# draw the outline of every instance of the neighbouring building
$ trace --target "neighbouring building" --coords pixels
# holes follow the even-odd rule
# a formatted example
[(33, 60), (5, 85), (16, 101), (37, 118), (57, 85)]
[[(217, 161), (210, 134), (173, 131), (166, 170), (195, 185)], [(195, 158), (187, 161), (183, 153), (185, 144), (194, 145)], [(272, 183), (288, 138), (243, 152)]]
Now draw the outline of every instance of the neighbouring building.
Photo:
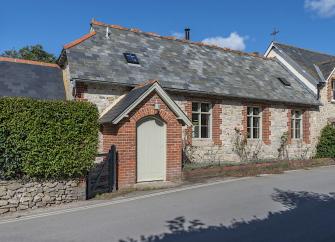
[(316, 145), (322, 128), (328, 123), (335, 123), (335, 56), (288, 45), (274, 42), (272, 42), (265, 53), (265, 57), (275, 58), (291, 72), (315, 95), (316, 95), (321, 104), (316, 112), (313, 113), (310, 132), (311, 132), (312, 142), (312, 148), (314, 149)]
[(311, 56), (301, 57), (301, 61), (288, 56), (295, 53), (294, 48), (283, 49), (280, 44), (273, 43), (264, 57), (186, 40), (182, 40), (114, 25), (110, 25), (92, 20), (89, 34), (64, 46), (58, 62), (62, 69), (67, 98), (95, 103), (99, 109), (101, 126), (99, 151), (107, 152), (112, 144), (116, 145), (118, 152), (118, 188), (130, 187), (139, 182), (180, 179), (183, 159), (195, 162), (240, 161), (242, 157), (250, 159), (305, 158), (313, 155), (321, 128), (328, 122), (334, 121), (334, 82), (332, 78), (334, 66), (334, 57), (328, 55), (324, 58), (307, 60)]
[(4, 57), (0, 57), (0, 97), (26, 97), (39, 99), (66, 100), (64, 85), (61, 68), (56, 64), (10, 58)]

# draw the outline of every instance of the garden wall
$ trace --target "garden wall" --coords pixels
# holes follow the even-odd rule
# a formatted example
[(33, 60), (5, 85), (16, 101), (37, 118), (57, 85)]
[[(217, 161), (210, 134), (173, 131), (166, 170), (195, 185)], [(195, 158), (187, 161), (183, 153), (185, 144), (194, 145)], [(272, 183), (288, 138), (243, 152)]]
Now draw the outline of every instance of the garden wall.
[(51, 206), (51, 205), (58, 204), (67, 203), (80, 200), (86, 200), (86, 186), (85, 182), (77, 180), (69, 180), (71, 181), (47, 182), (33, 182), (11, 181), (0, 181), (0, 215), (11, 212), (21, 211), (22, 210), (33, 209)]

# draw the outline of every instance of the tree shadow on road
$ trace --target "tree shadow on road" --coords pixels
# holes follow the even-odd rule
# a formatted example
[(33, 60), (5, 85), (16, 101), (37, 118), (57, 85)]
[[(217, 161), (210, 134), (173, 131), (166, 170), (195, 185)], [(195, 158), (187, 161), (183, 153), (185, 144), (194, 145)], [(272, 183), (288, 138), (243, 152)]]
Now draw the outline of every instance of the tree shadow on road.
[(305, 242), (335, 242), (335, 194), (326, 195), (317, 193), (285, 191), (277, 189), (272, 196), (273, 200), (282, 203), (288, 210), (273, 213), (269, 212), (267, 217), (264, 219), (255, 218), (249, 221), (233, 221), (230, 226), (221, 225), (207, 226), (199, 220), (188, 220), (182, 216), (166, 222), (169, 232), (158, 235), (143, 236), (138, 240), (130, 238), (123, 240), (119, 240), (119, 242), (179, 242), (177, 241), (190, 242), (231, 242), (290, 242), (294, 241)]

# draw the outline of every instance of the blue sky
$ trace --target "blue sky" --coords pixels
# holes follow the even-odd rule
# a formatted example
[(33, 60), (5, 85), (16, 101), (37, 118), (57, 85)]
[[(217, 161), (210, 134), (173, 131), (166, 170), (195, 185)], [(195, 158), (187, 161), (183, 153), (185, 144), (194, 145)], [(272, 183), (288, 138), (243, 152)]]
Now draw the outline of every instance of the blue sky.
[(181, 35), (185, 26), (191, 27), (191, 39), (195, 41), (205, 41), (249, 52), (257, 51), (263, 53), (273, 38), (269, 35), (275, 26), (280, 32), (276, 39), (281, 42), (335, 54), (334, 36), (335, 16), (335, 0), (255, 0), (251, 1), (205, 0), (124, 0), (94, 0), (28, 0), (22, 1), (16, 0), (2, 1), (0, 20), (1, 25), (0, 46), (0, 52), (7, 49), (19, 48), (26, 45), (41, 44), (49, 51), (58, 56), (63, 45), (76, 39), (89, 31), (89, 23), (92, 18), (107, 23), (139, 28), (144, 31), (154, 32), (164, 35)]

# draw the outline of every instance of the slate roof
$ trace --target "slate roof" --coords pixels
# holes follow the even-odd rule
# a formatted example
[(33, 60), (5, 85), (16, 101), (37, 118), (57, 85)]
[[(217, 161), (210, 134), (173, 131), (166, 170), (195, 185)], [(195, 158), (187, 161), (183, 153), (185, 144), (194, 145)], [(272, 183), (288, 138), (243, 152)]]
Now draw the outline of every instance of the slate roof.
[[(239, 52), (201, 44), (161, 37), (154, 34), (142, 32), (138, 30), (112, 26), (93, 22), (92, 27), (96, 34), (69, 48), (64, 49), (69, 66), (71, 79), (78, 79), (88, 81), (96, 81), (114, 83), (132, 86), (147, 80), (158, 80), (165, 90), (174, 90), (237, 98), (243, 98), (264, 101), (272, 101), (284, 103), (308, 105), (320, 105), (315, 96), (308, 89), (277, 61)], [(136, 54), (140, 62), (139, 66), (127, 64), (123, 54), (127, 52)], [(277, 78), (284, 78), (291, 83), (290, 87), (284, 86)], [(109, 26), (109, 39), (106, 38), (106, 26)]]
[[(315, 79), (313, 85), (325, 80), (321, 79), (315, 66), (316, 65), (319, 67), (324, 77), (324, 78), (328, 78), (331, 72), (335, 67), (335, 56), (327, 54), (309, 50), (297, 47), (276, 42), (273, 42), (274, 46), (278, 48), (279, 50), (283, 52), (297, 64), (301, 69), (309, 74)], [(311, 78), (310, 81), (314, 81)]]
[(328, 61), (318, 64), (316, 65), (318, 65), (320, 69), (323, 74), (324, 78), (326, 78), (327, 79), (331, 74), (335, 67), (335, 59), (331, 59), (333, 60)]
[(62, 75), (62, 70), (54, 64), (50, 64), (37, 62), (6, 58), (0, 57), (0, 97), (6, 96), (13, 97), (27, 97), (39, 99), (56, 99), (65, 100), (65, 93)]
[(151, 87), (152, 84), (148, 84), (141, 87), (138, 87), (133, 89), (128, 93), (118, 102), (99, 119), (99, 122), (102, 123), (112, 122), (114, 120), (122, 113), (134, 102)]

